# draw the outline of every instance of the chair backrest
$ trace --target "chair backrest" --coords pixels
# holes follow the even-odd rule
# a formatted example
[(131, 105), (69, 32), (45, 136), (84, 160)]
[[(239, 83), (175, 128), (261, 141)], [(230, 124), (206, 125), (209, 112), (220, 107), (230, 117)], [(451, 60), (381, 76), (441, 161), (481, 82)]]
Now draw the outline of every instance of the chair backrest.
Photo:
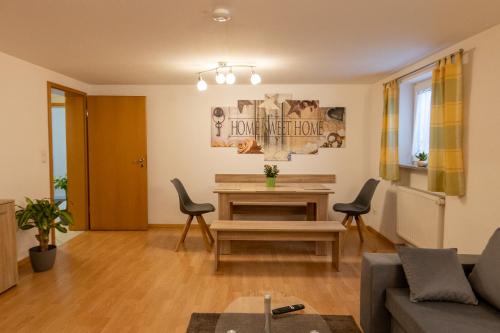
[(175, 178), (171, 180), (171, 181), (175, 188), (178, 194), (180, 206), (181, 211), (185, 212), (186, 208), (186, 205), (192, 204), (193, 203), (188, 194), (184, 186), (181, 181), (177, 178)]
[(378, 180), (373, 179), (369, 179), (364, 185), (363, 187), (356, 198), (354, 202), (356, 204), (361, 205), (369, 209), (375, 190), (380, 181)]

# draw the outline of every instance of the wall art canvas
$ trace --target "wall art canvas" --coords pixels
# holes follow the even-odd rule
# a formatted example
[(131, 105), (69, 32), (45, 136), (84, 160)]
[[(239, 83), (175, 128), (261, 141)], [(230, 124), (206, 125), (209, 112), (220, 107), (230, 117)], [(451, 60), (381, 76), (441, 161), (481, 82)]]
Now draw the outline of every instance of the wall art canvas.
[(216, 106), (211, 108), (211, 147), (236, 147), (239, 154), (263, 154), (266, 161), (289, 161), (292, 154), (317, 154), (320, 148), (345, 148), (345, 107), (320, 107), (319, 100), (294, 100), (290, 94), (266, 94), (263, 100), (237, 100), (237, 106)]
[(256, 139), (258, 144), (263, 148), (264, 160), (269, 161), (289, 161), (291, 158), (291, 152), (287, 144), (286, 139), (283, 134), (282, 126), (283, 122), (283, 104), (287, 98), (291, 98), (291, 94), (275, 94), (271, 95), (267, 94), (265, 99), (256, 101), (256, 116), (258, 129), (256, 133)]

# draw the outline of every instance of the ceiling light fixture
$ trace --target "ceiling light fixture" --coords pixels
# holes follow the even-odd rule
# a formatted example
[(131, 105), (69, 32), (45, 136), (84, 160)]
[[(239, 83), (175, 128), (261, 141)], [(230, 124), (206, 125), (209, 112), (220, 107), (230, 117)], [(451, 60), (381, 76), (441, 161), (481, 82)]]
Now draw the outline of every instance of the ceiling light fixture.
[(212, 15), (212, 19), (217, 22), (226, 22), (230, 20), (231, 20), (230, 12), (228, 9), (224, 8), (217, 8), (213, 11)]
[(202, 79), (201, 74), (198, 76), (197, 89), (200, 91), (205, 91), (207, 88), (207, 83)]
[(218, 69), (216, 71), (215, 81), (216, 79), (217, 84), (224, 84), (226, 81), (226, 77), (224, 73)]
[(207, 84), (202, 78), (202, 74), (210, 72), (215, 72), (215, 80), (217, 84), (222, 84), (233, 85), (236, 81), (236, 77), (233, 72), (233, 68), (250, 68), (251, 72), (250, 81), (252, 85), (257, 85), (261, 83), (261, 76), (255, 72), (255, 66), (251, 65), (239, 64), (233, 64), (229, 65), (224, 62), (219, 62), (217, 67), (208, 70), (202, 71), (197, 73), (198, 77), (198, 82), (197, 84), (198, 90), (203, 91), (207, 89)]
[(234, 84), (236, 80), (236, 76), (234, 74), (232, 70), (232, 67), (231, 67), (229, 72), (226, 76), (226, 84), (230, 85)]
[(261, 79), (260, 75), (255, 72), (254, 67), (252, 67), (252, 72), (250, 80), (253, 85), (257, 85), (261, 83)]
[(234, 84), (236, 81), (236, 74), (235, 76), (233, 72), (233, 68), (232, 66), (229, 70), (229, 73), (227, 73), (226, 78), (226, 84)]

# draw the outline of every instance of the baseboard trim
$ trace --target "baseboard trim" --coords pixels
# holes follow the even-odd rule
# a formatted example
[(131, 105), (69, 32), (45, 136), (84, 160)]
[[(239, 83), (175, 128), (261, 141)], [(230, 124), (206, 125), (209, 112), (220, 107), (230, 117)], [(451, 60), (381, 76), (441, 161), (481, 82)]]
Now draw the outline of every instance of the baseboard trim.
[(389, 244), (395, 245), (395, 243), (390, 240), (379, 232), (372, 227), (370, 226), (366, 226), (367, 230), (386, 242), (391, 243)]
[(19, 260), (18, 259), (17, 265), (19, 269), (22, 266), (26, 265), (29, 261), (29, 257), (24, 257), (26, 258), (23, 258)]
[[(184, 228), (185, 224), (148, 224), (148, 229), (180, 229)], [(197, 228), (199, 227), (198, 224), (191, 224), (191, 228)]]
[[(180, 229), (184, 228), (185, 224), (148, 224), (148, 229)], [(393, 245), (395, 245), (395, 243), (370, 226), (366, 226), (366, 229), (373, 234), (384, 241)], [(193, 224), (192, 223), (191, 228), (199, 228), (199, 224)], [(358, 227), (352, 224), (351, 229), (355, 229)], [(26, 258), (22, 260), (29, 260), (29, 258)]]

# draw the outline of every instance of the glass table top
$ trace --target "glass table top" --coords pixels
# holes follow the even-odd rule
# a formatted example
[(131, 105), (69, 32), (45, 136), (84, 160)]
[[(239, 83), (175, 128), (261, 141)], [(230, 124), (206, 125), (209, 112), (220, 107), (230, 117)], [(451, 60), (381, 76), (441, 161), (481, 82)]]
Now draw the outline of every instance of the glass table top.
[[(272, 333), (300, 333), (308, 333), (313, 332), (324, 333), (331, 332), (329, 327), (321, 315), (317, 313), (315, 309), (301, 299), (291, 296), (274, 295), (270, 292), (271, 298), (271, 309), (298, 304), (303, 304), (305, 309), (277, 316), (270, 316), (270, 328)], [(217, 322), (215, 333), (246, 333), (265, 332), (264, 295), (253, 297), (240, 297), (234, 300), (224, 311), (220, 316)]]

